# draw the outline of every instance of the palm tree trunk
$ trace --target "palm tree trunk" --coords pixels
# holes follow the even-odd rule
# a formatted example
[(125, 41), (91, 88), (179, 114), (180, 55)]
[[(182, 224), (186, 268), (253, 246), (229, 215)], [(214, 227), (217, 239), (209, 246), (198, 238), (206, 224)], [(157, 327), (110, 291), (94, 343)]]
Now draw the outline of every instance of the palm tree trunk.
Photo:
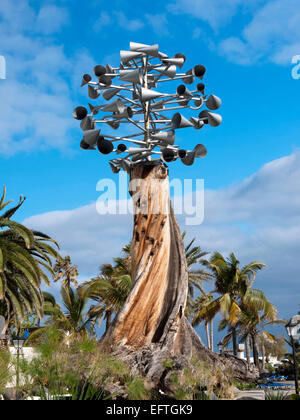
[(259, 352), (257, 343), (256, 336), (255, 334), (251, 334), (253, 350), (253, 354), (254, 362), (255, 366), (260, 370), (259, 356)]
[(208, 349), (211, 349), (210, 339), (209, 326), (208, 322), (205, 322), (206, 337), (207, 341), (207, 345)]
[(261, 343), (261, 347), (262, 359), (262, 371), (265, 371), (266, 365), (266, 356), (265, 347), (264, 343)]
[(210, 323), (210, 344), (211, 348), (210, 346), (211, 351), (214, 351), (214, 339), (213, 324), (213, 320), (211, 320)]
[(106, 334), (111, 324), (112, 312), (110, 311), (106, 311), (105, 317), (106, 325), (105, 333), (103, 334)]
[(250, 338), (248, 334), (245, 340), (246, 354), (246, 356), (248, 365), (252, 364), (251, 363), (251, 355)]
[(234, 356), (236, 356), (237, 358), (238, 352), (237, 341), (237, 337), (236, 328), (234, 327), (232, 327), (232, 338), (233, 348), (233, 352)]

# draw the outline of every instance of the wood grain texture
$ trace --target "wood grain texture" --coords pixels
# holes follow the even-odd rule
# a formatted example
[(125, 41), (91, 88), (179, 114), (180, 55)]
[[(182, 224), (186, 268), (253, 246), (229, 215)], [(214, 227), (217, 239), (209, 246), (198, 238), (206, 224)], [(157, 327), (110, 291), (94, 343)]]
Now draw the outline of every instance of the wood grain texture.
[(137, 348), (141, 348), (154, 343), (166, 344), (172, 336), (171, 342), (175, 342), (185, 308), (188, 290), (188, 280), (184, 246), (182, 240), (179, 228), (170, 201), (168, 171), (164, 164), (148, 163), (133, 169), (131, 173), (130, 191), (134, 202), (134, 227), (132, 249), (132, 257), (134, 286), (124, 306), (117, 316), (106, 336), (105, 340), (115, 344)]

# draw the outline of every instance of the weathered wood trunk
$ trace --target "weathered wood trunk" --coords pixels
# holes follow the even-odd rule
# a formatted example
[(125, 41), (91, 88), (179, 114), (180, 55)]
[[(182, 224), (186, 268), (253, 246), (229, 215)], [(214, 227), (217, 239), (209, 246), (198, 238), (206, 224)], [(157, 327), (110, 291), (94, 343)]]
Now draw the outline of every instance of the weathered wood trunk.
[[(130, 191), (134, 204), (134, 225), (132, 249), (132, 264), (133, 288), (124, 305), (108, 329), (102, 341), (103, 345), (107, 346), (136, 370), (146, 375), (155, 384), (159, 384), (162, 388), (162, 378), (166, 378), (166, 369), (163, 363), (170, 357), (180, 361), (183, 368), (189, 359), (194, 355), (222, 369), (229, 366), (228, 358), (222, 358), (206, 348), (185, 317), (185, 312), (188, 290), (188, 274), (184, 246), (179, 228), (170, 202), (168, 169), (161, 163), (148, 162), (134, 168), (131, 172)], [(245, 362), (240, 367), (241, 376), (247, 377), (249, 373)], [(239, 364), (238, 358), (233, 364)]]
[(131, 175), (130, 190), (134, 203), (134, 227), (132, 249), (132, 274), (134, 281), (134, 286), (124, 306), (119, 313), (105, 337), (105, 341), (115, 345), (121, 345), (136, 349), (148, 346), (152, 343), (159, 343), (173, 347), (177, 352), (181, 352), (180, 328), (184, 314), (188, 290), (188, 277), (184, 247), (180, 232), (170, 201), (168, 171), (163, 164), (155, 164), (151, 162), (132, 169)]

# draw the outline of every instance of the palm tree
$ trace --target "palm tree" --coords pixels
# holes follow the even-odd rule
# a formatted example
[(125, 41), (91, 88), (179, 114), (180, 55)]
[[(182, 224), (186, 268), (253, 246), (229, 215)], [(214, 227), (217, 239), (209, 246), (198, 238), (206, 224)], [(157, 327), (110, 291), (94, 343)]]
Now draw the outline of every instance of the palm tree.
[(55, 282), (60, 281), (62, 281), (62, 285), (67, 288), (70, 288), (72, 283), (76, 288), (78, 284), (76, 280), (79, 274), (78, 271), (77, 266), (73, 265), (70, 256), (66, 256), (65, 258), (61, 258), (55, 262), (54, 270), (55, 274), (54, 279)]
[[(239, 315), (239, 320), (234, 327), (236, 332), (240, 337), (240, 342), (245, 342), (247, 347), (250, 338), (252, 344), (254, 363), (260, 370), (259, 357), (259, 346), (261, 347), (263, 359), (262, 369), (264, 369), (265, 361), (265, 350), (264, 345), (265, 341), (275, 343), (276, 337), (267, 330), (266, 327), (272, 324), (286, 322), (277, 318), (277, 310), (273, 304), (268, 300), (262, 291), (254, 289), (249, 289), (244, 296), (240, 304), (241, 311)], [(232, 325), (224, 318), (220, 323), (219, 330), (225, 329), (227, 326), (230, 332), (224, 337), (223, 342), (226, 345), (232, 337), (233, 331)], [(247, 350), (247, 361), (250, 362), (249, 350)]]
[(207, 345), (208, 348), (213, 351), (214, 347), (213, 338), (213, 320), (209, 317), (203, 315), (203, 317), (197, 316), (203, 308), (208, 307), (211, 303), (213, 299), (213, 295), (211, 293), (207, 294), (205, 292), (194, 300), (192, 307), (192, 311), (193, 316), (192, 321), (192, 325), (195, 327), (199, 325), (203, 320), (205, 326)]
[[(0, 214), (0, 307), (1, 313), (6, 319), (6, 332), (11, 321), (13, 321), (17, 331), (20, 327), (20, 324), (27, 311), (36, 311), (39, 317), (43, 318), (43, 294), (41, 290), (41, 285), (43, 280), (48, 286), (50, 283), (48, 277), (44, 271), (45, 268), (52, 276), (54, 274), (52, 266), (52, 262), (51, 258), (59, 259), (60, 257), (55, 248), (48, 243), (54, 244), (58, 249), (58, 244), (48, 236), (40, 232), (30, 230), (21, 224), (10, 219), (23, 204), (26, 198), (20, 197), (18, 205)], [(4, 210), (12, 201), (5, 202), (6, 190), (4, 186), (3, 194), (0, 200), (0, 212)]]
[[(202, 264), (203, 258), (210, 253), (202, 250), (201, 246), (193, 246), (197, 238), (193, 238), (185, 247), (185, 252), (188, 271), (188, 285), (189, 285), (187, 305), (186, 311), (186, 315), (189, 317), (193, 316), (195, 306), (193, 300), (195, 293), (196, 289), (201, 292), (202, 295), (206, 295), (203, 286), (203, 282), (210, 283), (210, 280), (213, 276), (208, 272), (202, 269), (193, 270), (193, 266), (197, 264)], [(185, 230), (182, 235), (183, 242), (185, 241), (187, 233)]]
[(111, 323), (113, 315), (121, 308), (130, 292), (132, 287), (131, 270), (131, 263), (128, 246), (123, 248), (124, 257), (115, 259), (115, 265), (105, 264), (100, 267), (100, 274), (96, 277), (87, 282), (83, 283), (79, 288), (81, 296), (88, 298), (94, 301), (96, 304), (91, 306), (88, 312), (88, 316), (96, 320), (99, 319), (100, 323), (104, 319), (106, 323), (106, 333)]
[(240, 306), (241, 301), (252, 286), (257, 272), (266, 266), (260, 262), (252, 262), (246, 265), (242, 268), (239, 268), (239, 262), (232, 252), (227, 260), (219, 252), (215, 252), (209, 260), (202, 261), (203, 265), (210, 269), (214, 276), (215, 282), (215, 290), (212, 292), (221, 295), (214, 300), (207, 306), (203, 307), (194, 318), (195, 323), (203, 319), (213, 319), (219, 311), (228, 322), (232, 329), (233, 353), (237, 356), (237, 342), (236, 325), (239, 320), (239, 316), (242, 310)]

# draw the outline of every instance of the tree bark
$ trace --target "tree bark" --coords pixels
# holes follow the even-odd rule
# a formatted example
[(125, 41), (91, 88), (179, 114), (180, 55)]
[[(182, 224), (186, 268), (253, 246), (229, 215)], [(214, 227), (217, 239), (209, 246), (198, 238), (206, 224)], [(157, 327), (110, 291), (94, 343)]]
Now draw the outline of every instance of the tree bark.
[[(183, 241), (172, 207), (169, 194), (169, 187), (168, 170), (162, 162), (150, 161), (135, 167), (131, 172), (130, 191), (134, 204), (134, 223), (132, 249), (132, 269), (133, 287), (125, 303), (109, 327), (107, 332), (103, 338), (101, 344), (129, 364), (140, 373), (145, 374), (152, 383), (159, 384), (163, 388), (162, 383), (166, 377), (166, 368), (163, 363), (168, 359), (173, 358), (184, 368), (187, 362), (194, 355), (213, 364), (217, 364), (221, 370), (228, 365), (228, 359), (222, 358), (207, 349), (184, 316), (188, 292), (188, 272)], [(249, 372), (245, 366), (241, 364), (241, 369), (246, 377)]]
[(133, 348), (142, 348), (153, 343), (168, 343), (179, 352), (181, 345), (180, 330), (186, 304), (188, 289), (188, 275), (184, 247), (179, 228), (170, 202), (169, 191), (168, 171), (165, 165), (150, 163), (133, 168), (131, 175), (130, 191), (134, 202), (134, 227), (132, 249), (132, 266), (133, 288), (127, 300), (106, 334), (105, 341), (115, 345), (121, 345)]
[(247, 362), (250, 366), (251, 362), (251, 352), (250, 345), (249, 336), (248, 334), (245, 340), (246, 354)]

